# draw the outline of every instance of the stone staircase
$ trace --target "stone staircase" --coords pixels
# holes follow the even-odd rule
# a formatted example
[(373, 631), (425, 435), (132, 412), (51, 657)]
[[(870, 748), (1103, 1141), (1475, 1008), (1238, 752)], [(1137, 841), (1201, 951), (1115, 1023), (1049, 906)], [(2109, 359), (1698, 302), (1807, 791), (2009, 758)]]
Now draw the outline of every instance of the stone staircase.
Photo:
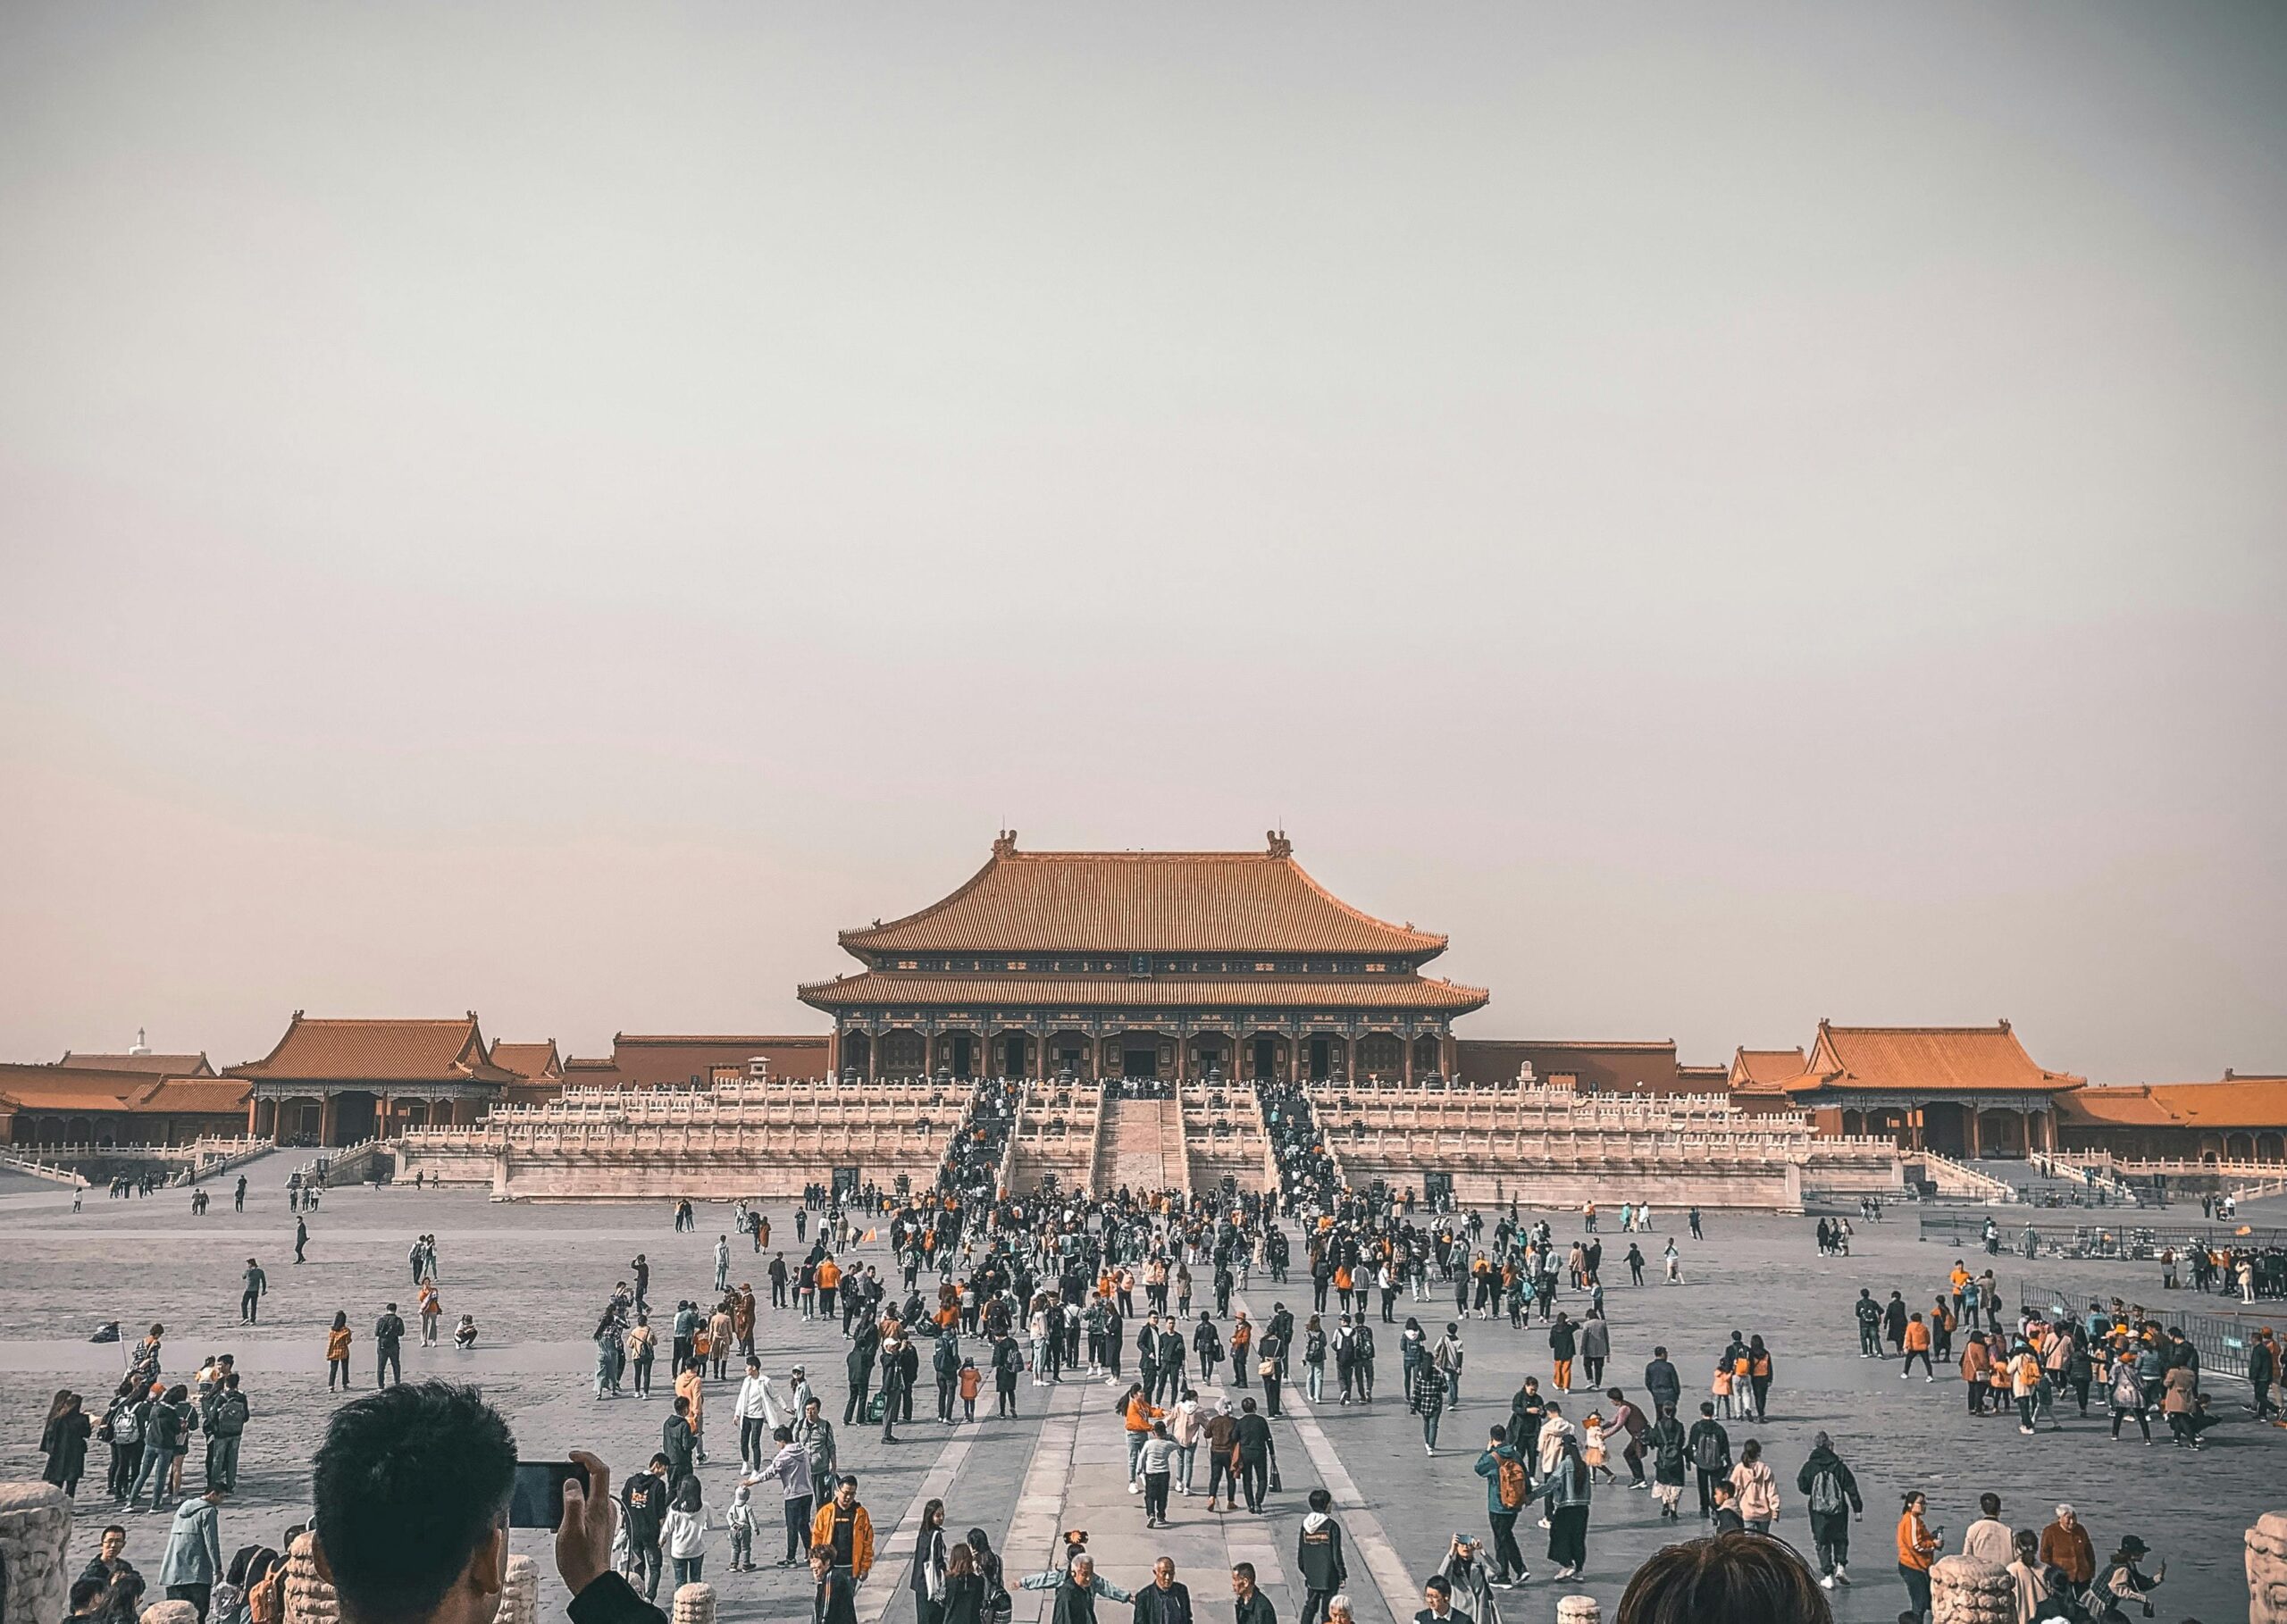
[(1094, 1188), (1099, 1193), (1115, 1192), (1124, 1186), (1137, 1193), (1190, 1187), (1181, 1108), (1177, 1101), (1107, 1098), (1098, 1140)]
[(2089, 1192), (2085, 1180), (2059, 1177), (2046, 1160), (1997, 1159), (1973, 1159), (1961, 1164), (1970, 1170), (2012, 1188), (2021, 1200), (2038, 1202), (2044, 1200), (2068, 1204), (2076, 1197), (2085, 1197)]

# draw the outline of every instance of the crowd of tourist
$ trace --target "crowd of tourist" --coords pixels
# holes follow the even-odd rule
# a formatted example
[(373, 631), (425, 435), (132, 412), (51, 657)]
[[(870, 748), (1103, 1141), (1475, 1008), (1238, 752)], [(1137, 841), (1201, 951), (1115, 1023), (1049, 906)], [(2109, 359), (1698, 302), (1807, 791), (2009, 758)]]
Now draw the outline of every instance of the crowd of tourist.
[[(1348, 1537), (1331, 1489), (1281, 1473), (1292, 1406), (1404, 1405), (1433, 1461), (1445, 1447), (1457, 1486), (1483, 1499), (1486, 1536), (1455, 1536), (1423, 1588), (1428, 1624), (1498, 1619), (1501, 1595), (1532, 1581), (1519, 1521), (1542, 1530), (1551, 1583), (1592, 1571), (1592, 1516), (1607, 1498), (1640, 1491), (1657, 1519), (1699, 1533), (1638, 1571), (1621, 1617), (1730, 1617), (1720, 1608), (1659, 1614), (1714, 1572), (1792, 1618), (1824, 1619), (1823, 1593), (1851, 1585), (1852, 1530), (1876, 1495), (1824, 1431), (1797, 1459), (1770, 1429), (1787, 1395), (1773, 1341), (1747, 1321), (1694, 1350), (1616, 1348), (1606, 1293), (1681, 1280), (1681, 1251), (1641, 1201), (1560, 1216), (1456, 1208), (1447, 1194), (1344, 1186), (1301, 1090), (1263, 1087), (1259, 1099), (1279, 1178), (1276, 1190), (1007, 1192), (997, 1184), (1016, 1100), (1008, 1085), (984, 1084), (929, 1190), (817, 1182), (792, 1217), (793, 1244), (774, 1247), (769, 1217), (743, 1202), (706, 1251), (711, 1283), (654, 1302), (652, 1263), (638, 1251), (595, 1316), (593, 1400), (660, 1402), (658, 1446), (619, 1478), (586, 1456), (589, 1488), (617, 1509), (591, 1526), (611, 1542), (575, 1592), (624, 1576), (577, 1624), (643, 1624), (660, 1589), (727, 1571), (807, 1573), (817, 1624), (855, 1624), (854, 1594), (875, 1579), (876, 1526), (842, 1444), (859, 1427), (895, 1446), (919, 1427), (983, 1427), (1018, 1414), (1027, 1391), (1081, 1380), (1118, 1393), (1084, 1409), (1082, 1425), (1118, 1429), (1141, 1528), (1300, 1506), (1293, 1571), (1307, 1624), (1350, 1624)], [(2079, 1316), (2005, 1303), (1994, 1273), (1960, 1260), (1925, 1292), (1862, 1290), (1854, 1310), (1861, 1353), (1934, 1383), (1958, 1371), (1971, 1416), (2013, 1417), (2024, 1436), (2085, 1417), (2153, 1443), (2152, 1416), (2188, 1451), (2216, 1423), (2192, 1343), (2138, 1306), (2094, 1302)], [(51, 1478), (76, 1494), (91, 1440), (110, 1446), (113, 1498), (138, 1511), (175, 1510), (163, 1582), (222, 1624), (270, 1624), (255, 1605), (275, 1576), (275, 1551), (222, 1563), (216, 1512), (232, 1489), (249, 1402), (226, 1354), (172, 1385), (161, 1374), (162, 1327), (154, 1325), (98, 1421), (75, 1392), (58, 1393), (43, 1438)], [(1009, 1571), (982, 1527), (954, 1540), (946, 1504), (930, 1500), (896, 1582), (912, 1592), (917, 1624), (995, 1624), (1017, 1589), (1052, 1593), (1056, 1624), (1093, 1624), (1098, 1600), (1131, 1605), (1140, 1624), (1196, 1624), (1190, 1591), (1164, 1557), (1133, 1593), (1099, 1574), (1081, 1536), (1040, 1571)], [(2040, 1528), (2014, 1528), (1988, 1494), (1958, 1549), (2010, 1571), (2021, 1624), (2091, 1624), (2136, 1607), (2166, 1577), (2133, 1532), (2099, 1545), (2067, 1504)], [(386, 1394), (344, 1404), (319, 1465), (319, 1527), (332, 1491), (355, 1496), (348, 1464), (387, 1429), (458, 1427), (488, 1449), (492, 1427), (463, 1389), (398, 1386), (406, 1324), (391, 1302), (374, 1325), (376, 1383)], [(1922, 1493), (1900, 1495), (1894, 1558), (1911, 1609), (1928, 1613), (1930, 1567), (1950, 1544)], [(767, 1355), (758, 1327), (774, 1311), (840, 1329), (838, 1370)], [(1479, 1327), (1520, 1340), (1533, 1368), (1509, 1394), (1482, 1391), (1465, 1345)], [(444, 1317), (434, 1235), (421, 1235), (407, 1257), (422, 1341), (434, 1344)], [(129, 1569), (106, 1540), (109, 1570), (74, 1615), (119, 1623)], [(2267, 1413), (2279, 1351), (2266, 1327), (2248, 1355), (2254, 1410)], [(1251, 1567), (1228, 1575), (1238, 1624), (1276, 1624)], [(329, 1374), (348, 1395), (352, 1337), (345, 1310), (327, 1338)], [(256, 1323), (268, 1278), (247, 1259), (240, 1319)], [(205, 1489), (185, 1496), (180, 1478), (194, 1436), (205, 1439)], [(1816, 1226), (1822, 1256), (1847, 1255), (1847, 1221)], [(766, 1290), (738, 1279), (731, 1232), (746, 1242)], [(1469, 1403), (1487, 1411), (1465, 1440), (1440, 1438)], [(594, 1516), (586, 1494), (566, 1491), (566, 1524)], [(674, 1232), (696, 1234), (695, 1207), (675, 1203)]]

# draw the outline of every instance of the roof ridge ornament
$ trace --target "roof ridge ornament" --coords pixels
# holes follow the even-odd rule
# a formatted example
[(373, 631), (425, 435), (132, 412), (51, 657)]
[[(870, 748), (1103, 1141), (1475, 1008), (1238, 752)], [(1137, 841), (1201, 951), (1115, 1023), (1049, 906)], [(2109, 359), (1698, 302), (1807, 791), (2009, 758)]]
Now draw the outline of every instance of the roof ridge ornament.
[(1018, 831), (1009, 827), (998, 832), (992, 849), (995, 858), (1015, 855)]
[(1268, 855), (1274, 859), (1292, 858), (1293, 851), (1292, 842), (1282, 828), (1266, 831)]

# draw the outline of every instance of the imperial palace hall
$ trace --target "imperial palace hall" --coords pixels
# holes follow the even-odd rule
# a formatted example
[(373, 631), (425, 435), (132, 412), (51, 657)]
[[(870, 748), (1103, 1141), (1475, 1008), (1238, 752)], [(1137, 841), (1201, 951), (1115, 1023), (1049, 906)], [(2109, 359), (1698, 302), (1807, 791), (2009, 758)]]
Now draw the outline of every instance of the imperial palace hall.
[(802, 1001), (834, 1017), (840, 1074), (868, 1079), (923, 1075), (1307, 1081), (1348, 1078), (1410, 1082), (1456, 1074), (1453, 1020), (1487, 1004), (1487, 992), (1422, 974), (1448, 945), (1445, 936), (1381, 920), (1335, 897), (1303, 869), (1283, 833), (1270, 833), (1262, 850), (1212, 852), (1028, 852), (1004, 832), (978, 873), (942, 900), (900, 918), (841, 933), (839, 942), (864, 968), (798, 989)]

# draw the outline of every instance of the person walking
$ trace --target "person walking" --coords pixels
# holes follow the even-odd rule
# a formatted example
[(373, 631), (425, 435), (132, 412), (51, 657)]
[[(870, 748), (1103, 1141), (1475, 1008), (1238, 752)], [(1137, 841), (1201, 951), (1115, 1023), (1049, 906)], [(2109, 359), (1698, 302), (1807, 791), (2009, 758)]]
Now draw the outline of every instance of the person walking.
[(767, 1455), (777, 1452), (765, 1448), (774, 1433), (787, 1423), (788, 1418), (781, 1414), (776, 1395), (768, 1377), (763, 1374), (758, 1355), (746, 1359), (746, 1372), (733, 1403), (733, 1416), (739, 1424), (741, 1458), (749, 1472), (760, 1473), (765, 1469)]
[(1152, 1565), (1152, 1582), (1141, 1587), (1132, 1598), (1133, 1624), (1195, 1624), (1192, 1598), (1186, 1586), (1176, 1578), (1176, 1565), (1171, 1558), (1160, 1555)]
[(1308, 1509), (1297, 1535), (1296, 1564), (1305, 1589), (1305, 1601), (1299, 1624), (1326, 1624), (1329, 1600), (1342, 1590), (1347, 1573), (1342, 1528), (1330, 1515), (1332, 1495), (1325, 1487), (1318, 1487), (1308, 1494)]
[(1548, 1344), (1551, 1350), (1554, 1392), (1563, 1393), (1571, 1391), (1571, 1377), (1578, 1344), (1578, 1331), (1566, 1313), (1559, 1311), (1547, 1335)]
[(294, 1263), (298, 1266), (306, 1261), (305, 1253), (308, 1239), (308, 1233), (306, 1219), (297, 1217), (294, 1242)]
[(1592, 1388), (1601, 1385), (1611, 1349), (1610, 1327), (1600, 1309), (1591, 1308), (1579, 1328), (1578, 1353), (1588, 1386)]
[(813, 1481), (808, 1448), (794, 1441), (792, 1427), (781, 1425), (772, 1434), (775, 1446), (761, 1477), (779, 1483), (784, 1534), (783, 1554), (773, 1565), (781, 1568), (800, 1566), (809, 1543), (809, 1528), (813, 1504)]
[(1165, 1420), (1154, 1419), (1144, 1441), (1138, 1460), (1147, 1528), (1169, 1527), (1168, 1507), (1174, 1462), (1181, 1452)]
[(1673, 1404), (1663, 1402), (1646, 1436), (1653, 1464), (1653, 1494), (1660, 1505), (1663, 1520), (1680, 1520), (1679, 1502), (1688, 1477), (1687, 1430), (1676, 1416)]
[(1420, 1416), (1426, 1454), (1434, 1457), (1449, 1382), (1448, 1375), (1433, 1358), (1425, 1357), (1415, 1365), (1412, 1385), (1409, 1394), (1410, 1407)]
[(700, 1582), (703, 1570), (706, 1532), (711, 1525), (704, 1504), (702, 1486), (697, 1475), (686, 1475), (677, 1481), (665, 1519), (664, 1539), (675, 1587)]
[(1816, 1435), (1809, 1455), (1797, 1478), (1797, 1491), (1804, 1495), (1822, 1588), (1848, 1586), (1849, 1522), (1853, 1517), (1863, 1516), (1863, 1502), (1855, 1476), (1835, 1452), (1830, 1436), (1822, 1430)]
[(223, 1571), (217, 1509), (228, 1492), (220, 1486), (210, 1486), (202, 1495), (183, 1501), (177, 1510), (168, 1535), (157, 1578), (169, 1600), (190, 1602), (204, 1624), (213, 1589)]
[(839, 1479), (833, 1495), (814, 1515), (811, 1536), (813, 1547), (826, 1546), (835, 1570), (861, 1583), (871, 1571), (875, 1556), (875, 1533), (868, 1511), (859, 1501), (857, 1478), (845, 1475)]
[(1530, 1473), (1521, 1449), (1509, 1438), (1507, 1426), (1497, 1424), (1488, 1428), (1488, 1441), (1475, 1464), (1475, 1473), (1487, 1481), (1487, 1510), (1495, 1571), (1488, 1582), (1500, 1588), (1510, 1588), (1531, 1577), (1513, 1532), (1518, 1515), (1531, 1498)]
[(246, 1261), (241, 1300), (241, 1325), (252, 1325), (257, 1323), (260, 1300), (267, 1289), (266, 1275), (254, 1257), (248, 1257)]
[(1728, 1432), (1714, 1419), (1714, 1403), (1705, 1400), (1700, 1405), (1700, 1419), (1691, 1426), (1685, 1448), (1696, 1473), (1700, 1513), (1703, 1519), (1712, 1519), (1714, 1508), (1713, 1487), (1718, 1481), (1728, 1482), (1733, 1463)]
[(1745, 1442), (1730, 1477), (1742, 1519), (1750, 1532), (1768, 1535), (1780, 1512), (1780, 1498), (1773, 1472), (1763, 1458), (1760, 1440), (1750, 1438)]
[(1243, 1399), (1234, 1437), (1234, 1449), (1238, 1460), (1238, 1478), (1250, 1511), (1261, 1514), (1275, 1447), (1267, 1419), (1257, 1411), (1254, 1399)]
[(1547, 1550), (1550, 1560), (1559, 1564), (1554, 1578), (1560, 1583), (1577, 1578), (1585, 1569), (1591, 1494), (1590, 1473), (1579, 1450), (1576, 1436), (1568, 1432), (1558, 1438), (1556, 1459), (1544, 1483), (1535, 1492), (1535, 1497), (1548, 1501), (1550, 1533)]
[(622, 1525), (626, 1536), (628, 1579), (640, 1586), (647, 1601), (655, 1600), (664, 1564), (662, 1539), (669, 1493), (670, 1458), (663, 1452), (653, 1455), (646, 1469), (630, 1475), (621, 1492)]

